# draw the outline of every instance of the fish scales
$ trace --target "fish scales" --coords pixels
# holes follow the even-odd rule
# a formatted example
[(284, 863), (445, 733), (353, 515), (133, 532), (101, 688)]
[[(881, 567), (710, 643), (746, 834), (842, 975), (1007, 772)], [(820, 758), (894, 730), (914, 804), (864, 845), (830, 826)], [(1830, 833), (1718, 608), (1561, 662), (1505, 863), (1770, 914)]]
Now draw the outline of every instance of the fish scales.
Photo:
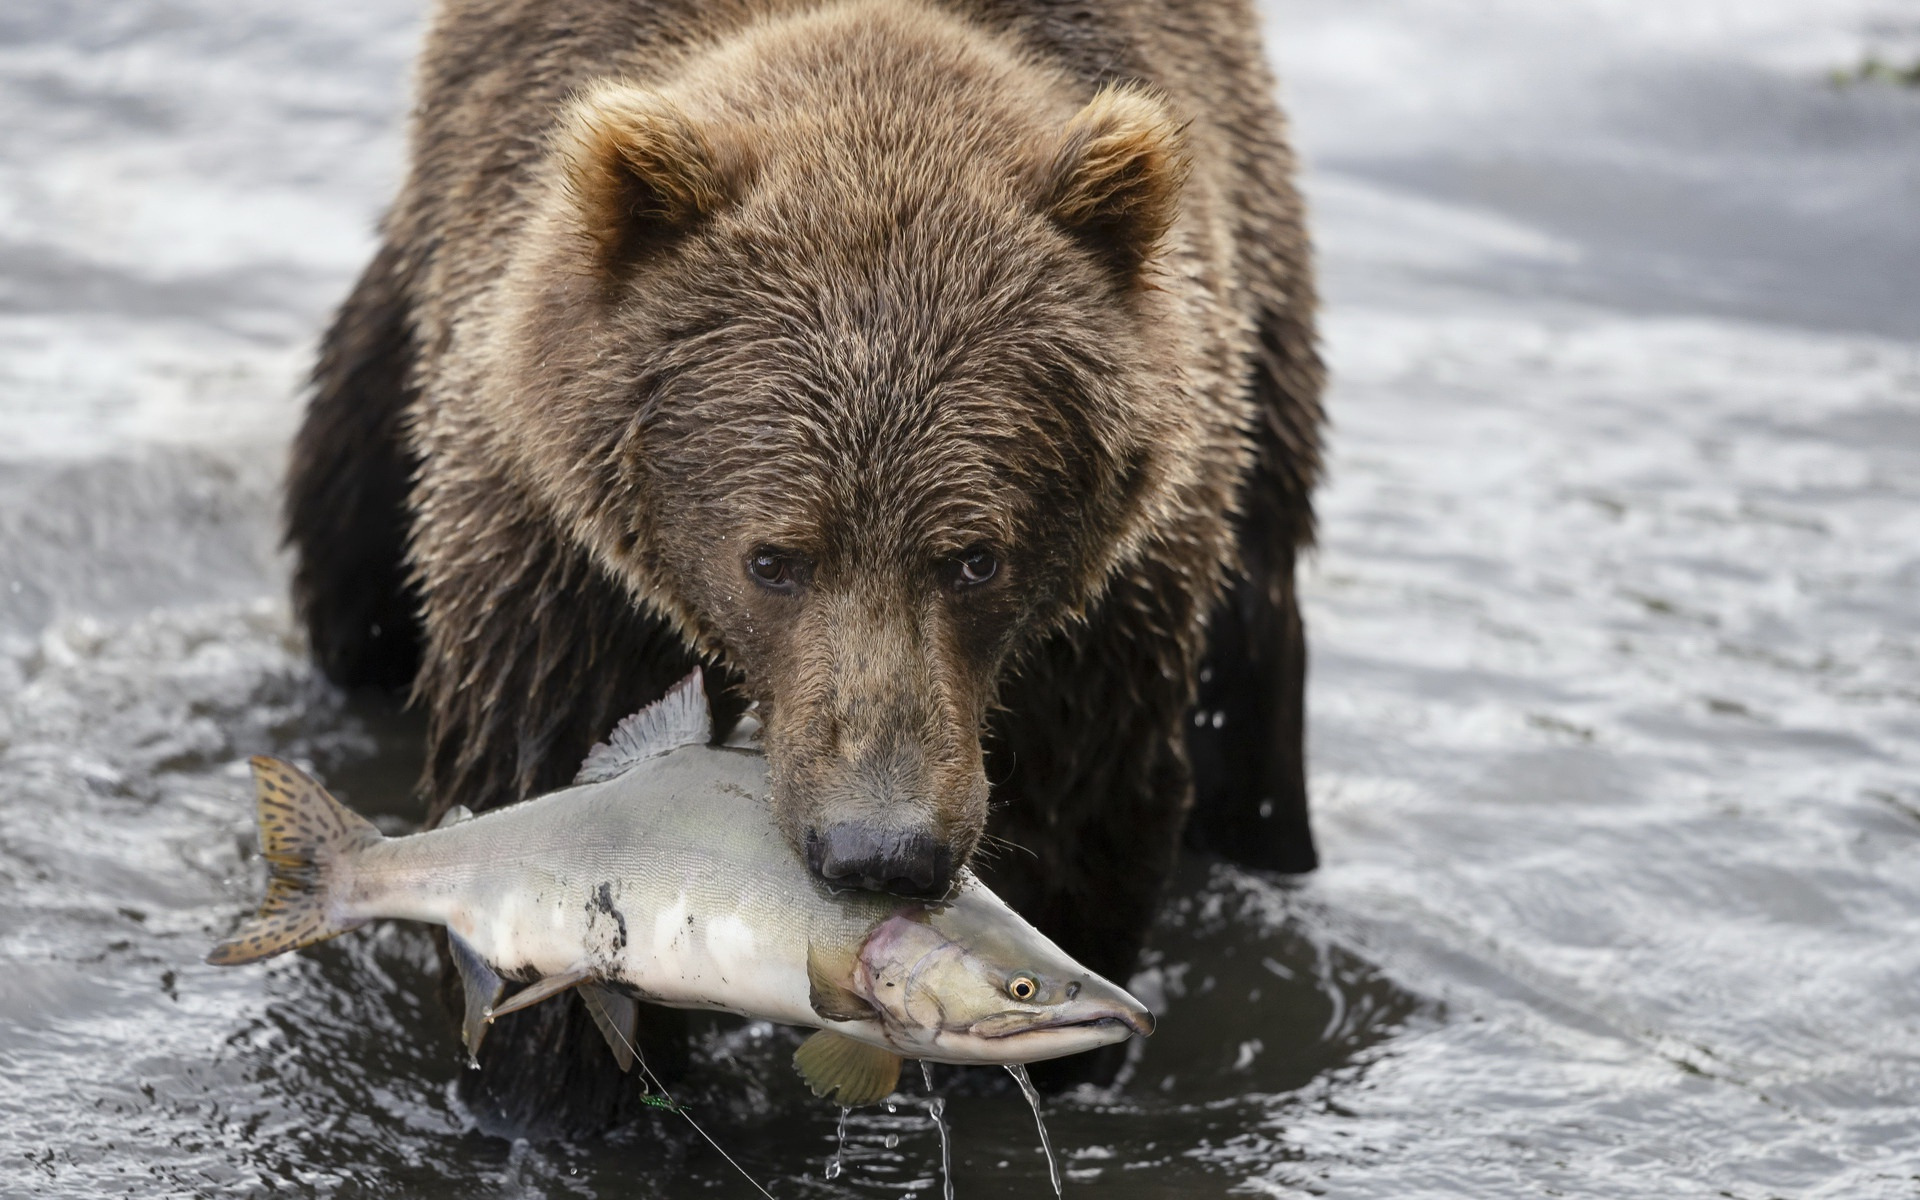
[(732, 1011), (788, 1023), (812, 1023), (806, 963), (808, 946), (851, 947), (902, 902), (861, 892), (835, 895), (805, 869), (764, 811), (768, 789), (766, 759), (747, 750), (683, 747), (642, 763), (615, 779), (570, 788), (421, 835), (375, 844), (356, 859), (338, 913), (347, 922), (389, 917), (444, 924), (511, 978), (536, 978), (588, 967), (597, 977), (622, 984), (661, 1004)]

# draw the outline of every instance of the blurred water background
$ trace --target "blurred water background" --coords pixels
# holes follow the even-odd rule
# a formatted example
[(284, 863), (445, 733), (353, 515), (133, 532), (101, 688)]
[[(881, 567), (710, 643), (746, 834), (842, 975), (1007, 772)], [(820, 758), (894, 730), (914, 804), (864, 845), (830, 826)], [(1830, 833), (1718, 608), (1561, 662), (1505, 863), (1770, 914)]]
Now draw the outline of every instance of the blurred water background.
[[(1049, 1102), (1071, 1193), (1142, 1196), (1894, 1198), (1920, 1193), (1920, 229), (1920, 92), (1862, 64), (1920, 59), (1920, 9), (1889, 0), (1270, 0), (1265, 9), (1322, 246), (1334, 429), (1320, 550), (1308, 568), (1313, 785), (1325, 869), (1299, 884), (1188, 862), (1137, 986), (1163, 1018), (1118, 1085)], [(0, 10), (0, 1195), (673, 1196), (743, 1193), (741, 1181), (669, 1116), (591, 1146), (513, 1144), (475, 1131), (453, 1094), (458, 1048), (431, 998), (432, 953), (418, 932), (384, 927), (254, 971), (216, 971), (199, 958), (255, 895), (244, 756), (269, 751), (315, 764), (353, 804), (404, 825), (419, 736), (411, 718), (317, 682), (290, 623), (275, 527), (275, 487), (316, 333), (372, 248), (371, 228), (399, 177), (407, 76), (423, 13), (412, 0), (12, 0)], [(939, 1148), (920, 1101), (855, 1114), (845, 1176), (823, 1180), (836, 1123), (787, 1070), (788, 1032), (713, 1020), (687, 1095), (711, 1132), (779, 1196), (932, 1194)], [(1044, 1195), (1046, 1168), (1017, 1095), (961, 1081), (949, 1108), (960, 1196)]]

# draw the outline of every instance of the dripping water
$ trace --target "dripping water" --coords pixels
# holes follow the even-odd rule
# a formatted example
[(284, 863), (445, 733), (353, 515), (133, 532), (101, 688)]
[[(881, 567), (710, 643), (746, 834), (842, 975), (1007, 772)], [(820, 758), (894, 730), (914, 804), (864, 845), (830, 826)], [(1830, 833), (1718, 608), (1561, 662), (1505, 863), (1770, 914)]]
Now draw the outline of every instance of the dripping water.
[(1052, 1186), (1056, 1199), (1062, 1195), (1061, 1175), (1044, 1120), (1041, 1113), (1038, 1094), (1030, 1080), (1024, 1064), (1008, 1064), (1006, 1068), (1018, 1084), (1033, 1112), (1043, 1152), (1047, 1160)]
[(928, 1110), (938, 1133), (940, 1145), (943, 1200), (954, 1200), (955, 1194), (952, 1173), (949, 1129), (944, 1119), (945, 1101), (943, 1097), (934, 1094), (931, 1065), (922, 1060), (921, 1069), (924, 1083), (929, 1096)]
[(836, 1179), (842, 1174), (844, 1167), (844, 1154), (848, 1119), (850, 1108), (843, 1105), (840, 1109), (837, 1131), (836, 1151), (824, 1170), (824, 1178), (830, 1181)]

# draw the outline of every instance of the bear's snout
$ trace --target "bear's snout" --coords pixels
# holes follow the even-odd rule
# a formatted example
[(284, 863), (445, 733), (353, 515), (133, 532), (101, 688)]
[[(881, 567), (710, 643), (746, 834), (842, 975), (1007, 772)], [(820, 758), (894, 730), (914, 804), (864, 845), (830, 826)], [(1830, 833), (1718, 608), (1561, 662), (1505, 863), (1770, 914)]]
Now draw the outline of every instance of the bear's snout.
[(947, 891), (955, 867), (950, 847), (928, 833), (887, 829), (867, 823), (849, 822), (806, 832), (806, 857), (809, 868), (829, 885), (877, 891), (918, 898), (936, 898)]
[(763, 626), (780, 632), (775, 651), (747, 671), (778, 682), (765, 695), (767, 722), (761, 738), (771, 765), (772, 801), (782, 831), (816, 878), (834, 888), (867, 890), (917, 898), (944, 896), (985, 831), (988, 791), (978, 733), (995, 662), (962, 653), (945, 604), (913, 593), (913, 581), (875, 572), (837, 578), (823, 565), (813, 587), (795, 597), (781, 596), (788, 624)]
[(936, 898), (945, 894), (971, 847), (984, 806), (975, 802), (985, 780), (974, 781), (977, 772), (951, 769), (955, 764), (936, 764), (920, 745), (897, 735), (876, 739), (840, 738), (839, 747), (848, 753), (817, 757), (804, 752), (792, 761), (775, 791), (776, 806), (784, 799), (795, 809), (794, 840), (814, 875), (832, 887), (861, 889), (917, 898)]

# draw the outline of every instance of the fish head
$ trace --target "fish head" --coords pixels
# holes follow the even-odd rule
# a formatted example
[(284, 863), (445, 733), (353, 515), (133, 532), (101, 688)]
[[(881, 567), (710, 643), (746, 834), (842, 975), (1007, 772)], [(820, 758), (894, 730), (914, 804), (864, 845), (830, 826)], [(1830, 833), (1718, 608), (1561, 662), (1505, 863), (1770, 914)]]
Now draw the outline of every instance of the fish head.
[(971, 878), (964, 876), (959, 892), (945, 904), (903, 908), (877, 925), (860, 950), (853, 989), (875, 1010), (890, 1040), (905, 1056), (950, 1063), (1025, 1063), (1066, 1056), (1153, 1032), (1154, 1018), (1144, 1005), (1123, 989), (1081, 965)]

